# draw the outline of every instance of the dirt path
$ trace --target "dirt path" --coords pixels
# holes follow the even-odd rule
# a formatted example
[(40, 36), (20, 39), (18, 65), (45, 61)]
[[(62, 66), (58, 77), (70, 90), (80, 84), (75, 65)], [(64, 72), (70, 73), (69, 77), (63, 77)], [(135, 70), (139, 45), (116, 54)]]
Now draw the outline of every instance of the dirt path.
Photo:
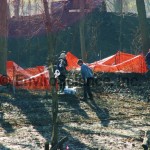
[[(95, 93), (93, 101), (88, 100), (87, 102), (79, 101), (79, 99), (72, 95), (64, 95), (59, 97), (59, 133), (60, 137), (68, 135), (69, 140), (64, 146), (68, 145), (71, 150), (131, 150), (142, 150), (141, 144), (142, 140), (143, 131), (150, 129), (150, 103), (139, 101), (134, 97), (129, 94), (115, 93), (110, 94), (106, 93), (98, 94)], [(0, 138), (0, 150), (40, 150), (44, 149), (44, 144), (46, 140), (50, 141), (51, 133), (51, 99), (44, 98), (44, 94), (40, 93), (30, 93), (23, 91), (25, 92), (18, 92), (15, 97), (10, 94), (2, 93), (0, 97), (0, 103), (1, 101), (0, 110), (1, 115)]]

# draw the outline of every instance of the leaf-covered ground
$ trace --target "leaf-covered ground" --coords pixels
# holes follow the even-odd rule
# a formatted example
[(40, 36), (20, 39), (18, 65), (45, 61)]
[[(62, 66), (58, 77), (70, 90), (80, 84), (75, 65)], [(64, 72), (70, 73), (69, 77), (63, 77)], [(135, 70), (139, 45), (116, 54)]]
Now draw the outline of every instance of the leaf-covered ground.
[[(144, 101), (144, 97), (137, 93), (137, 94), (131, 90), (126, 90), (122, 89), (118, 91), (114, 88), (111, 92), (108, 87), (101, 92), (94, 92), (94, 100), (80, 101), (79, 98), (73, 95), (59, 95), (59, 116), (58, 120), (59, 126), (59, 139), (64, 136), (68, 136), (69, 140), (64, 144), (64, 149), (68, 145), (71, 150), (142, 150), (141, 145), (144, 131), (150, 129), (150, 103)], [(0, 131), (0, 150), (40, 150), (44, 149), (44, 143), (47, 141), (51, 142), (51, 105), (52, 101), (50, 96), (45, 98), (45, 92), (37, 92), (17, 91), (15, 96), (10, 93), (1, 93), (0, 98), (0, 124), (1, 122)]]

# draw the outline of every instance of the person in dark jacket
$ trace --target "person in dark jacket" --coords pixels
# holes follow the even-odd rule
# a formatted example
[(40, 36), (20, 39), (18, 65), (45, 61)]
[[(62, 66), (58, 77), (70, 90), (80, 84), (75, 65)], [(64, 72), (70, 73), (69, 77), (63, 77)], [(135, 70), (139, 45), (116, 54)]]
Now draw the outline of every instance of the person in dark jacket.
[(150, 48), (146, 56), (145, 55), (146, 58), (146, 62), (149, 70), (150, 68)]
[(83, 62), (80, 58), (78, 61), (78, 65), (81, 66), (81, 74), (84, 81), (84, 96), (83, 100), (86, 100), (88, 95), (90, 99), (93, 99), (93, 96), (91, 91), (90, 84), (92, 83), (93, 79), (93, 73), (91, 69), (85, 64)]
[(60, 92), (63, 92), (66, 84), (65, 85), (66, 81), (66, 72), (67, 72), (66, 68), (68, 64), (67, 65), (66, 54), (65, 53), (61, 53), (58, 59), (57, 66), (57, 70), (59, 70), (59, 74), (60, 73), (58, 77), (59, 81), (59, 86)]

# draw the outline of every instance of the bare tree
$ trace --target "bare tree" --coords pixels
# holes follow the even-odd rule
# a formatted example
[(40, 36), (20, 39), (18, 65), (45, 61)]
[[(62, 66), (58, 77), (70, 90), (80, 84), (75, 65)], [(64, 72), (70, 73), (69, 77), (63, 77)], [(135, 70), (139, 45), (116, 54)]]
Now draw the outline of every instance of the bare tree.
[(146, 13), (144, 0), (136, 0), (137, 9), (138, 13), (139, 21), (140, 29), (142, 41), (142, 49), (144, 53), (146, 53), (150, 47), (149, 37), (148, 30), (148, 25), (146, 17)]
[(123, 1), (121, 0), (114, 0), (114, 11), (120, 13), (122, 12), (122, 5)]
[(7, 5), (7, 16), (8, 20), (9, 20), (11, 16), (10, 12), (10, 8), (8, 3)]
[(101, 10), (99, 11), (103, 12), (107, 12), (106, 0), (102, 0), (101, 5), (100, 9), (101, 7)]
[(146, 6), (148, 13), (147, 11), (149, 17), (150, 15), (150, 0), (146, 0), (148, 1), (145, 1)]
[(8, 14), (7, 7), (8, 9), (7, 0), (0, 0), (0, 74), (6, 74), (6, 69), (7, 53), (7, 41), (8, 29), (8, 25), (7, 16)]
[(20, 4), (20, 0), (15, 0), (13, 1), (14, 11), (14, 15), (18, 20), (19, 16), (19, 12)]
[[(52, 16), (49, 10), (48, 4), (47, 0), (43, 0), (44, 9), (45, 15), (45, 25), (47, 30), (47, 34), (49, 47), (49, 67), (50, 75), (51, 79), (54, 79), (53, 63), (54, 49), (54, 37), (52, 31)], [(55, 88), (54, 84), (55, 83), (51, 84), (52, 100), (52, 122), (53, 120), (52, 125), (52, 136), (51, 143), (52, 149), (56, 144), (57, 146), (58, 140), (58, 121), (57, 123), (58, 119), (58, 100), (56, 88)], [(51, 1), (50, 2), (51, 4)]]
[(80, 37), (81, 51), (82, 58), (85, 63), (87, 61), (87, 57), (85, 47), (85, 32), (84, 34), (85, 30), (84, 32), (85, 28), (85, 24), (84, 15), (85, 4), (85, 0), (80, 0), (79, 5), (80, 3), (80, 16), (81, 18), (79, 27), (80, 33)]

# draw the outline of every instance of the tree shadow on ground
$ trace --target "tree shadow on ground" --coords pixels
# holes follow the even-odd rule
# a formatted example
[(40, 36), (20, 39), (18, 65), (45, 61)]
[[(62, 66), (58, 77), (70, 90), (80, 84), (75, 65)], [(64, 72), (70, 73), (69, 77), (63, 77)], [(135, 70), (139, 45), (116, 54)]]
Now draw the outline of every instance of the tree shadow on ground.
[(109, 118), (110, 117), (109, 114), (109, 110), (106, 108), (100, 108), (96, 102), (94, 101), (96, 100), (90, 100), (86, 101), (86, 102), (97, 115), (98, 118), (100, 119), (102, 126), (107, 127), (108, 127), (110, 121)]
[[(86, 148), (90, 150), (93, 150), (93, 148), (92, 148), (86, 144), (85, 145), (82, 141), (81, 142), (79, 137), (72, 136), (72, 132), (74, 132), (74, 130), (73, 129), (68, 127), (67, 125), (62, 122), (59, 123), (62, 124), (59, 129), (62, 136), (68, 136), (69, 138), (69, 140), (64, 144), (64, 148), (65, 150), (67, 144), (70, 148), (71, 149), (76, 149), (76, 150), (80, 149), (84, 149)], [(72, 108), (75, 110), (71, 110), (72, 115), (75, 117), (74, 115), (77, 114), (85, 118), (86, 119), (90, 119), (88, 115), (85, 110), (83, 110), (80, 106), (80, 102), (76, 96), (74, 95), (62, 95), (64, 96), (59, 96), (59, 98), (61, 102), (65, 102), (67, 103), (65, 108), (67, 109), (68, 108)], [(77, 130), (81, 133), (79, 134), (84, 134), (82, 130)], [(81, 123), (80, 120), (75, 122), (73, 123)], [(73, 120), (70, 120), (70, 124), (72, 121)], [(62, 121), (62, 118), (61, 119)]]
[(86, 119), (89, 119), (89, 117), (85, 110), (82, 109), (79, 104), (80, 104), (80, 102), (76, 96), (74, 95), (66, 95), (68, 94), (61, 96), (59, 97), (61, 102), (66, 102), (67, 103), (66, 107), (68, 108), (72, 108), (72, 112), (73, 114), (77, 114), (80, 115)]
[[(43, 132), (43, 128), (44, 126), (48, 126), (47, 133), (50, 132), (51, 122), (51, 101), (43, 98), (43, 95), (36, 94), (32, 94), (31, 92), (24, 90), (17, 90), (15, 96), (11, 96), (14, 98), (13, 100), (9, 98), (3, 100), (2, 102), (4, 103), (6, 102), (13, 105), (14, 106), (19, 110), (17, 115), (20, 113), (26, 116), (27, 119), (25, 120), (24, 125), (25, 123), (28, 127), (30, 124), (33, 125), (36, 130), (46, 139), (50, 139), (50, 134), (45, 134), (45, 132)], [(2, 127), (9, 131), (13, 131), (15, 130), (12, 130), (12, 126), (7, 122), (3, 121), (3, 125)], [(19, 121), (19, 119), (14, 121)]]
[[(11, 133), (15, 131), (10, 123), (9, 121), (8, 123), (8, 121), (4, 119), (4, 114), (3, 109), (0, 113), (0, 126), (4, 129), (6, 133)], [(1, 100), (0, 109), (3, 101), (4, 101), (2, 97), (1, 99), (0, 102)]]
[[(46, 99), (43, 95), (37, 94), (33, 94), (30, 92), (25, 90), (19, 91), (17, 91), (15, 96), (12, 98), (14, 99), (10, 98), (3, 99), (2, 103), (8, 103), (18, 108), (19, 112), (18, 113), (22, 114), (27, 117), (26, 118), (25, 122), (23, 122), (23, 126), (28, 126), (32, 125), (46, 141), (51, 141), (51, 127), (52, 123), (51, 112), (52, 100), (50, 99)], [(63, 97), (58, 98), (62, 100), (59, 102), (66, 102), (66, 106), (68, 106), (64, 108), (67, 109), (68, 107), (73, 108), (72, 112), (75, 114), (77, 112), (82, 116), (86, 118), (88, 118), (88, 116), (85, 111), (80, 108), (79, 103), (79, 102), (76, 97), (72, 96), (65, 96), (62, 98)], [(62, 124), (60, 120), (59, 128), (59, 132), (60, 132), (65, 136), (67, 135), (69, 138), (68, 144), (75, 145), (78, 147), (84, 148), (88, 147), (86, 145), (77, 139), (73, 139), (75, 138), (67, 131), (60, 127), (63, 123)], [(6, 128), (9, 132), (13, 126), (13, 124), (11, 125), (7, 124), (7, 126), (5, 126), (2, 127)], [(14, 120), (17, 121), (20, 119), (18, 117), (18, 120)], [(60, 135), (59, 138), (60, 140)]]
[(12, 126), (8, 121), (6, 121), (3, 119), (0, 124), (3, 129), (4, 129), (6, 133), (11, 133), (15, 131)]
[(0, 144), (0, 150), (11, 150), (11, 149), (4, 146), (5, 145)]
[[(5, 102), (9, 103), (18, 108), (20, 112), (18, 112), (22, 114), (27, 117), (26, 118), (25, 122), (23, 122), (23, 126), (28, 126), (32, 125), (43, 138), (45, 138), (45, 140), (50, 142), (51, 138), (51, 127), (52, 123), (51, 112), (52, 100), (50, 99), (45, 99), (43, 95), (38, 94), (34, 94), (30, 92), (26, 91), (22, 91), (17, 93), (16, 94), (13, 98), (8, 98), (2, 101)], [(66, 110), (69, 108), (73, 109), (71, 110), (73, 115), (72, 115), (74, 118), (74, 115), (79, 115), (85, 118), (85, 119), (89, 119), (89, 118), (86, 112), (80, 106), (80, 102), (76, 97), (72, 95), (67, 95), (69, 96), (63, 96), (59, 97), (59, 102), (62, 102), (63, 102), (63, 106)], [(72, 147), (78, 147), (74, 149), (76, 149), (80, 148), (81, 149), (86, 148), (90, 149), (90, 147), (85, 144), (76, 137), (69, 132), (71, 131), (63, 129), (64, 123), (62, 122), (60, 122), (59, 127), (59, 131), (61, 134), (59, 137), (63, 135), (66, 136), (66, 134), (69, 138), (68, 142), (64, 145), (65, 148), (66, 144), (71, 148)], [(99, 109), (94, 102), (91, 102), (90, 104), (94, 111), (94, 109)], [(10, 126), (8, 124), (9, 128), (9, 131), (12, 127)], [(61, 103), (58, 105), (60, 106), (62, 104)], [(45, 127), (47, 128), (42, 128)]]
[[(79, 126), (74, 127), (73, 125), (73, 127), (65, 125), (67, 126), (64, 127), (68, 130), (66, 131), (74, 131), (76, 134), (77, 136), (78, 133), (83, 135), (84, 133), (85, 137), (90, 137), (86, 140), (93, 141), (95, 144), (91, 146), (84, 145), (83, 143), (83, 147), (82, 146), (81, 144), (81, 148), (85, 148), (89, 149), (90, 150), (105, 149), (105, 143), (108, 147), (108, 143), (107, 145), (106, 142), (110, 143), (109, 142), (109, 139), (113, 139), (113, 137), (117, 138), (121, 138), (125, 140), (126, 139), (133, 139), (139, 142), (143, 142), (142, 141), (141, 137), (136, 136), (132, 135), (127, 135), (119, 133), (114, 131), (115, 132), (110, 131), (110, 132), (107, 130), (102, 130), (104, 131), (99, 130), (93, 131), (92, 129), (88, 129), (88, 127), (85, 129), (77, 127)], [(95, 134), (96, 135), (100, 137), (100, 139), (104, 137), (104, 136), (108, 136), (108, 138), (109, 136), (108, 141), (104, 140), (101, 141), (96, 143), (96, 141), (95, 143), (93, 138)], [(84, 142), (86, 139), (81, 138), (83, 139)], [(75, 142), (76, 144), (76, 140), (75, 138)], [(106, 150), (107, 149), (109, 148), (106, 148)]]
[[(79, 129), (78, 127), (72, 127), (74, 128), (67, 126), (69, 125), (65, 125), (65, 126), (60, 127), (60, 132), (62, 136), (66, 136), (68, 137), (68, 141), (63, 144), (63, 149), (66, 149), (66, 146), (69, 146), (69, 149), (76, 150), (86, 149), (91, 150), (96, 150), (101, 147), (102, 147), (104, 146), (100, 144), (97, 148), (97, 146), (90, 146), (86, 143), (85, 145), (84, 141), (85, 142), (87, 137), (86, 136), (84, 140), (83, 135), (87, 136), (91, 133), (89, 132), (90, 130)], [(75, 132), (75, 134), (73, 137), (72, 132)], [(92, 130), (91, 132), (93, 132)], [(89, 140), (88, 138), (87, 140)]]

